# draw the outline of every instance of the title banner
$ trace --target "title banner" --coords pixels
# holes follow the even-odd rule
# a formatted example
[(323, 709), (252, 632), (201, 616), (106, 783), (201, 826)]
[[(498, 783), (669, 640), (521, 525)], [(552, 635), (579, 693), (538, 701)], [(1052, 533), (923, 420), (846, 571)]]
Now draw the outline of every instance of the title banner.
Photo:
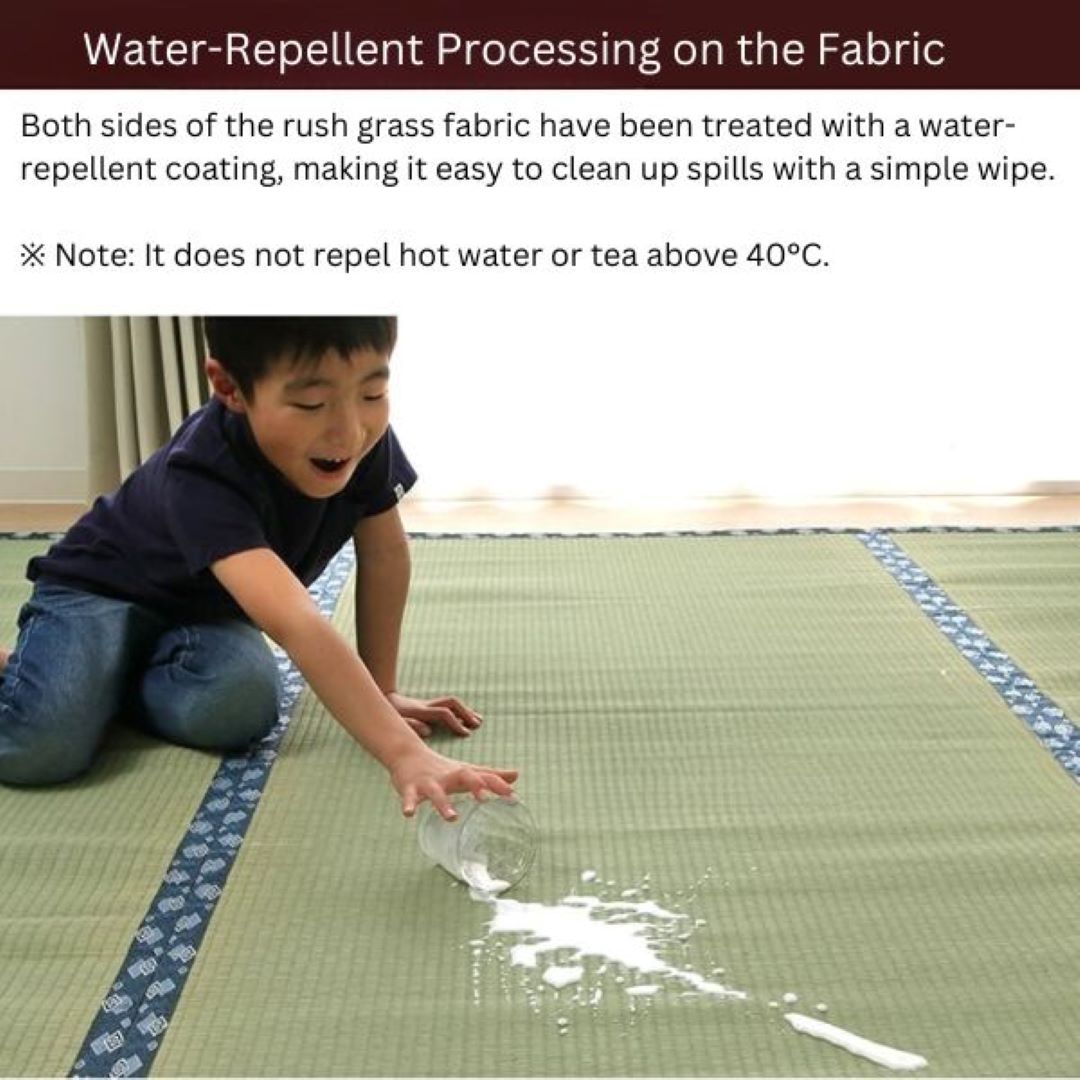
[(503, 5), (422, 3), (403, 5), (323, 2), (312, 5), (281, 2), (162, 2), (45, 0), (7, 5), (0, 19), (0, 85), (4, 88), (234, 88), (238, 89), (639, 88), (1077, 88), (1080, 84), (1074, 5), (1034, 2), (1024, 5), (1021, 31), (1016, 10), (925, 2), (870, 4), (864, 2), (680, 3), (622, 5), (578, 4), (571, 9), (509, 10)]

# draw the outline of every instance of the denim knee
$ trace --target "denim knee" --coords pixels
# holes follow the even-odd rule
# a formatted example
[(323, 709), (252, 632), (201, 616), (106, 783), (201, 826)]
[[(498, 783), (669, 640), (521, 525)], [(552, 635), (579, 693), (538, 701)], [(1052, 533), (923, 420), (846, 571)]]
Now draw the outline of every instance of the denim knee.
[(0, 684), (0, 783), (35, 785), (59, 783), (80, 775), (90, 766), (109, 722), (115, 717), (143, 622), (130, 604), (39, 581), (19, 616), (19, 637)]
[(157, 662), (149, 668), (143, 678), (141, 693), (145, 724), (152, 732), (179, 744), (206, 750), (236, 751), (265, 736), (276, 723), (278, 708), (278, 673), (274, 658), (261, 634), (248, 624), (230, 623), (177, 628), (162, 645)]
[(194, 690), (180, 691), (164, 704), (158, 704), (154, 709), (149, 722), (154, 732), (175, 743), (199, 749), (219, 751), (237, 751), (268, 735), (277, 719), (277, 684), (267, 679), (254, 677), (249, 672), (242, 676), (219, 675), (211, 695)]
[[(27, 726), (16, 731), (9, 725), (6, 730), (4, 744), (0, 752), (0, 783), (15, 785), (36, 786), (62, 783), (78, 777), (89, 769), (97, 749), (97, 740), (89, 741), (80, 739), (75, 731), (58, 727)], [(7, 720), (0, 711), (0, 724)]]

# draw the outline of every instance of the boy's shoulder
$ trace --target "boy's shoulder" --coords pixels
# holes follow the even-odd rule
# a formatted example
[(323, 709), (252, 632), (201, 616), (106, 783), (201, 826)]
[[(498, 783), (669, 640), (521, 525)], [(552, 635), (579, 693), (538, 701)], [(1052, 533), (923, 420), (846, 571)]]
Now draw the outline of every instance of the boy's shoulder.
[(233, 486), (249, 487), (252, 480), (267, 468), (243, 417), (232, 413), (217, 398), (213, 399), (188, 416), (157, 455), (159, 468), (164, 472), (161, 479), (167, 483), (179, 476), (196, 473), (204, 477), (210, 475)]
[(228, 430), (237, 426), (229, 422), (231, 414), (216, 397), (210, 400), (185, 418), (162, 449), (163, 456), (168, 460), (190, 458), (214, 458), (223, 451), (235, 454), (234, 445), (238, 432)]

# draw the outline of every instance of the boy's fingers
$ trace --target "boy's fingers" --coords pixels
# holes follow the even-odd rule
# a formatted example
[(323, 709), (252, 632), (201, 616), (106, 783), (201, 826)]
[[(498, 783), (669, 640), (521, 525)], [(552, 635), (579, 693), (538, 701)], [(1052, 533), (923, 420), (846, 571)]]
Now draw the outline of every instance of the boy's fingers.
[(458, 734), (468, 734), (469, 730), (460, 722), (448, 708), (442, 708), (428, 705), (417, 709), (411, 712), (410, 719), (419, 723), (423, 723), (429, 726), (429, 734), (431, 725), (442, 726)]
[(414, 788), (410, 786), (402, 794), (401, 799), (402, 811), (405, 817), (411, 818), (415, 813), (419, 799), (418, 794)]
[(457, 819), (458, 815), (449, 797), (443, 788), (436, 784), (432, 784), (428, 795), (428, 799), (439, 814), (447, 821), (453, 821)]
[(487, 782), (487, 788), (499, 795), (506, 797), (512, 796), (514, 792), (512, 785), (508, 782), (497, 776), (490, 776)]
[(517, 778), (517, 770), (506, 770), (484, 769), (478, 774), (478, 786), (469, 785), (476, 798), (481, 799), (485, 793), (490, 792), (498, 796), (507, 797), (513, 796), (514, 792), (511, 781)]
[(407, 710), (402, 710), (404, 715), (431, 724), (441, 725), (459, 735), (468, 735), (483, 723), (483, 718), (455, 697), (443, 697), (420, 703), (416, 702)]
[(458, 734), (465, 735), (469, 734), (478, 724), (473, 715), (462, 703), (453, 698), (441, 698), (427, 703), (426, 708), (421, 712), (425, 720), (433, 720), (439, 723)]
[(469, 776), (466, 783), (468, 789), (477, 801), (482, 801), (485, 795), (491, 790), (487, 779), (483, 774), (475, 773)]
[(438, 720), (443, 726), (457, 734), (462, 735), (469, 735), (472, 729), (462, 718), (449, 707), (442, 707), (432, 710), (437, 714)]
[(451, 709), (458, 718), (470, 729), (474, 729), (482, 723), (482, 717), (462, 703), (458, 698), (452, 698), (441, 699), (434, 703)]
[(411, 716), (405, 718), (409, 726), (422, 738), (428, 738), (432, 733), (431, 728), (421, 720)]

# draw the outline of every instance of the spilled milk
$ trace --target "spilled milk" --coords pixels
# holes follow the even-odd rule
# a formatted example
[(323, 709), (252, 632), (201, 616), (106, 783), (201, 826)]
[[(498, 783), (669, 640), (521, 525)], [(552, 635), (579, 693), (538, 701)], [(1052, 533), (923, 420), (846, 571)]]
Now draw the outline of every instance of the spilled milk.
[[(593, 958), (619, 965), (631, 973), (680, 981), (703, 993), (745, 1000), (744, 992), (707, 979), (692, 970), (678, 968), (663, 959), (656, 951), (658, 930), (687, 917), (667, 910), (652, 901), (635, 902), (625, 901), (605, 902), (596, 897), (573, 894), (552, 905), (498, 898), (490, 899), (494, 909), (488, 933), (498, 935), (517, 935), (526, 940), (512, 946), (510, 953), (511, 964), (532, 969), (540, 967), (540, 960), (548, 954), (567, 951), (576, 959)], [(541, 978), (554, 985), (549, 972), (569, 969), (553, 964), (546, 966)], [(584, 968), (576, 966), (571, 970), (583, 974)]]
[[(580, 987), (587, 971), (583, 961), (593, 961), (596, 975), (604, 975), (612, 964), (619, 973), (613, 980), (630, 1003), (650, 1001), (668, 987), (680, 986), (684, 992), (704, 994), (728, 1001), (750, 1001), (748, 993), (701, 974), (688, 966), (677, 966), (661, 955), (687, 943), (694, 928), (705, 924), (648, 899), (631, 899), (649, 891), (648, 875), (640, 888), (622, 890), (619, 900), (606, 900), (591, 894), (571, 893), (552, 905), (501, 896), (508, 883), (480, 878), (483, 888), (470, 889), (471, 898), (490, 907), (486, 938), (471, 941), (475, 961), (488, 943), (509, 941), (509, 966), (525, 973), (538, 973), (540, 982), (558, 992), (573, 987), (576, 1003), (596, 1007), (604, 995), (604, 986)], [(919, 1069), (928, 1064), (923, 1056), (881, 1044), (822, 1020), (789, 1011), (783, 1017), (794, 1031), (822, 1040), (889, 1069), (901, 1071)], [(586, 885), (598, 882), (596, 870), (582, 871), (580, 881)], [(556, 1020), (559, 1035), (569, 1034), (570, 1021), (562, 1015)], [(790, 992), (783, 995), (784, 1004), (792, 1005), (798, 998)], [(723, 968), (714, 968), (712, 975), (723, 975)], [(827, 1010), (824, 1004), (817, 1005), (818, 1012)], [(532, 1000), (539, 1007), (534, 990)]]

